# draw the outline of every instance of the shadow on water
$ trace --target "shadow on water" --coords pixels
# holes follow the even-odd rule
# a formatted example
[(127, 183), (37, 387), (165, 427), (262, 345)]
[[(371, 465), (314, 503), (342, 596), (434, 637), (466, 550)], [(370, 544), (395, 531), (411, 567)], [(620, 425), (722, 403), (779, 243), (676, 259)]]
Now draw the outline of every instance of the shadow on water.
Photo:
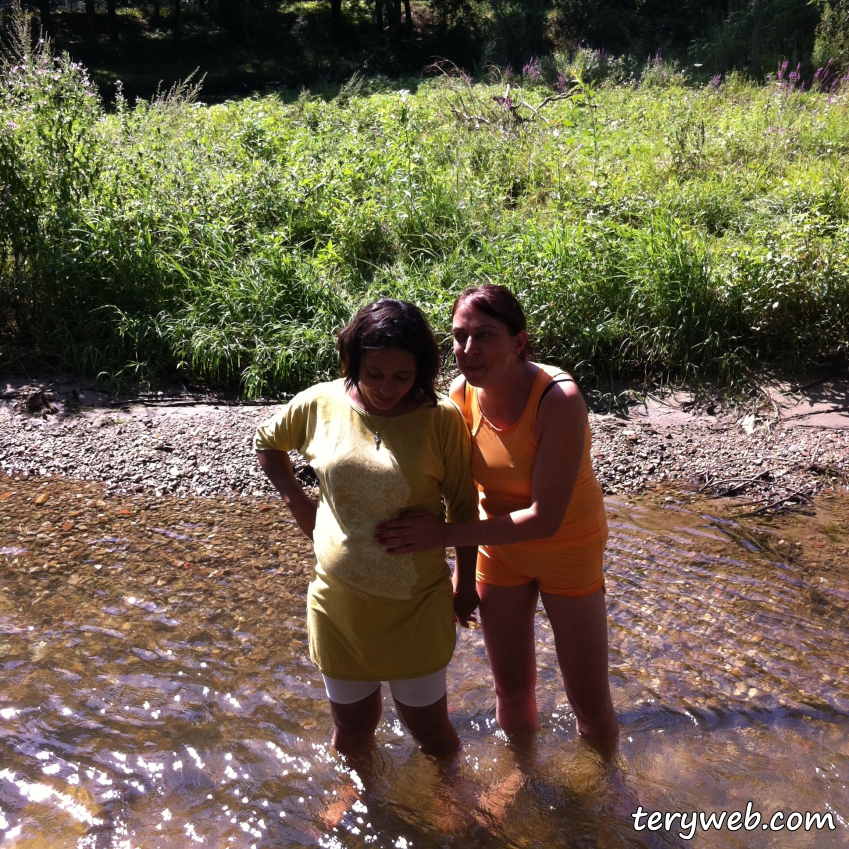
[[(653, 495), (634, 501), (611, 500), (607, 589), (611, 626), (611, 677), (623, 730), (618, 755), (607, 765), (576, 737), (546, 620), (538, 618), (542, 731), (531, 750), (519, 753), (496, 731), (489, 673), (479, 631), (463, 632), (450, 671), (450, 710), (465, 745), (461, 758), (446, 774), (412, 748), (387, 701), (376, 754), (368, 769), (353, 770), (329, 746), (331, 722), (319, 676), (308, 659), (303, 611), (312, 553), (284, 509), (255, 499), (104, 498), (100, 486), (80, 481), (0, 478), (0, 847), (34, 847), (422, 847), (847, 846), (849, 750), (849, 577), (846, 573), (849, 499), (822, 497), (814, 515), (742, 520), (712, 502), (680, 502)], [(634, 812), (745, 811), (748, 802), (767, 819), (776, 811), (831, 812), (835, 830), (698, 830), (690, 840), (674, 823), (668, 831), (635, 830)]]

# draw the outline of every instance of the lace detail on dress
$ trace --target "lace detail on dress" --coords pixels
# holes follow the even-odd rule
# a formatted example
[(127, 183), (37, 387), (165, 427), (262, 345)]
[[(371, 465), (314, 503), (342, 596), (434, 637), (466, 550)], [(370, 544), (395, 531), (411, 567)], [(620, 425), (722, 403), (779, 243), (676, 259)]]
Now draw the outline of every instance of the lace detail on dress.
[(332, 493), (331, 510), (339, 527), (326, 529), (344, 551), (324, 564), (327, 572), (337, 577), (356, 589), (369, 594), (398, 599), (410, 599), (418, 574), (411, 555), (399, 556), (389, 554), (373, 540), (377, 524), (395, 516), (410, 503), (411, 490), (395, 458), (385, 444), (377, 452), (371, 442), (371, 434), (350, 433), (339, 442), (331, 465), (325, 471), (326, 493)]

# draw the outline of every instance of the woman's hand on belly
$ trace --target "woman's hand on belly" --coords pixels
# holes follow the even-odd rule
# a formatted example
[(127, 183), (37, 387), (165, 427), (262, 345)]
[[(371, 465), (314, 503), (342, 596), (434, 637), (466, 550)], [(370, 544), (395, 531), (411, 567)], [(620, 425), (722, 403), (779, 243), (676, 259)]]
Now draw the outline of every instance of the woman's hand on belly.
[(404, 555), (446, 547), (447, 526), (443, 521), (426, 512), (410, 512), (378, 525), (375, 540), (392, 554)]

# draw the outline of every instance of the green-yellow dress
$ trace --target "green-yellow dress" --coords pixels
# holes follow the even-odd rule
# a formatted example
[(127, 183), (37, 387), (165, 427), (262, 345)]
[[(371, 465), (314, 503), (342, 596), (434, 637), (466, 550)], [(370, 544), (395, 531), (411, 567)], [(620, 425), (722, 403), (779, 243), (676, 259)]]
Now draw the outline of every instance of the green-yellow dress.
[(477, 517), (477, 492), (470, 472), (470, 439), (466, 424), (456, 407), (447, 398), (396, 417), (373, 416), (356, 407), (346, 392), (343, 380), (317, 385), (301, 393), (255, 431), (255, 450), (298, 450), (315, 470), (321, 484), (314, 536), (316, 561), (308, 592), (307, 619), (311, 659), (326, 676), (347, 680), (396, 680), (428, 675), (448, 665), (456, 641), (451, 580), (443, 548), (401, 557), (389, 554), (373, 540), (377, 525), (404, 510), (424, 510), (438, 517), (444, 499), (447, 521), (474, 521)]

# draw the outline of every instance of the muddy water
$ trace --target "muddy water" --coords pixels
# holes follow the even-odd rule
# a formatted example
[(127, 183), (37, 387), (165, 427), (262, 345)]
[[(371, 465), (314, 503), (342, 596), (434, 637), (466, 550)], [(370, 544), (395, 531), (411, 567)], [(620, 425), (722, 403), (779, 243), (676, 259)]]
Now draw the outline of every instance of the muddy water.
[[(413, 749), (387, 702), (371, 769), (351, 772), (328, 745), (331, 722), (318, 675), (307, 658), (302, 612), (311, 554), (286, 513), (260, 500), (109, 498), (93, 483), (0, 479), (0, 848), (11, 847), (398, 847), (619, 847), (648, 845), (825, 847), (847, 845), (849, 806), (849, 557), (849, 499), (823, 497), (810, 517), (733, 519), (733, 509), (661, 495), (637, 501), (609, 501), (611, 535), (607, 568), (613, 690), (623, 735), (612, 766), (578, 741), (556, 668), (551, 637), (543, 618), (538, 623), (542, 730), (532, 751), (512, 749), (496, 730), (490, 684), (479, 632), (462, 633), (450, 674), (450, 709), (465, 745), (460, 761), (445, 774)], [(748, 802), (766, 818), (778, 811), (831, 813), (835, 829), (753, 830), (635, 831), (632, 812), (744, 811)]]

